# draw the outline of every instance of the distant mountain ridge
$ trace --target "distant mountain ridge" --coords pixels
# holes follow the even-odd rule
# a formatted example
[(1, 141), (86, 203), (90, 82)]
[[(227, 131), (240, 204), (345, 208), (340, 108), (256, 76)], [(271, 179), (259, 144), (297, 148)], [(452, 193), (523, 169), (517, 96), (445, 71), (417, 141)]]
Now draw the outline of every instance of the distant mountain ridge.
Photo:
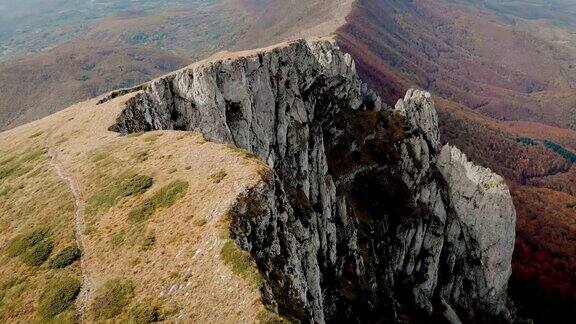
[[(24, 37), (22, 43), (31, 47), (21, 51), (12, 59), (0, 64), (0, 93), (6, 95), (0, 96), (0, 129), (7, 129), (46, 116), (75, 102), (88, 99), (117, 88), (134, 86), (219, 51), (245, 49), (267, 46), (289, 39), (330, 34), (344, 22), (344, 18), (351, 9), (352, 0), (337, 0), (307, 1), (296, 5), (293, 1), (216, 0), (207, 2), (201, 1), (171, 2), (167, 5), (157, 1), (143, 3), (123, 1), (114, 6), (99, 8), (92, 18), (87, 12), (78, 9), (89, 5), (75, 3), (60, 13), (49, 10), (43, 13), (47, 20), (44, 32), (49, 34), (66, 35), (64, 40), (57, 38), (47, 45), (37, 41), (38, 33), (28, 29), (17, 37)], [(83, 27), (76, 31), (61, 30), (66, 28), (67, 18)], [(42, 5), (49, 7), (64, 5), (49, 2)], [(23, 6), (32, 5), (24, 1)], [(31, 18), (37, 26), (38, 21)]]

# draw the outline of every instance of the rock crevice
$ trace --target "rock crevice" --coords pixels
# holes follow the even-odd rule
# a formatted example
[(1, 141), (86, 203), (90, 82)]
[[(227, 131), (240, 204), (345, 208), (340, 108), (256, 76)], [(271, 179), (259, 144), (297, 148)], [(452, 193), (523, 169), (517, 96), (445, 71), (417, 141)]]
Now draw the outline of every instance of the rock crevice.
[(379, 97), (358, 78), (352, 58), (339, 50), (332, 40), (294, 42), (240, 56), (200, 63), (151, 82), (148, 87), (131, 98), (111, 129), (123, 134), (161, 129), (195, 130), (201, 132), (208, 140), (235, 145), (252, 153), (267, 163), (274, 172), (269, 180), (254, 188), (234, 206), (231, 233), (238, 244), (252, 255), (265, 280), (263, 294), (267, 302), (283, 314), (299, 320), (320, 323), (346, 320), (353, 322), (395, 321), (407, 317), (415, 322), (420, 317), (440, 316), (445, 319), (497, 318), (510, 321), (506, 293), (514, 239), (515, 210), (503, 179), (487, 170), (473, 165), (454, 147), (440, 145), (437, 116), (430, 94), (411, 89), (394, 109), (384, 106)]

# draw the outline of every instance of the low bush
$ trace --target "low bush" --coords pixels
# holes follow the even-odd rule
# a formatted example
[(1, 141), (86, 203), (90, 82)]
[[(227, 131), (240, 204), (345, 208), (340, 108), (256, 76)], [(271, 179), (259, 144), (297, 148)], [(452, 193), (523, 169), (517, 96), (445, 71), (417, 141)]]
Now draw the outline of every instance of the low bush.
[(227, 173), (223, 170), (221, 170), (212, 174), (211, 174), (209, 178), (215, 183), (217, 184), (221, 182), (227, 175)]
[(69, 246), (57, 254), (50, 262), (50, 268), (65, 268), (73, 263), (81, 257), (81, 253), (80, 249), (76, 246)]
[(164, 135), (161, 133), (155, 133), (157, 134), (152, 134), (144, 138), (144, 141), (147, 142), (154, 142), (158, 139)]
[(0, 291), (4, 291), (9, 289), (20, 283), (24, 281), (25, 280), (21, 277), (16, 276), (12, 276), (8, 278), (1, 281), (0, 282)]
[(545, 140), (543, 142), (544, 145), (555, 152), (561, 156), (565, 159), (572, 163), (576, 163), (576, 154), (568, 150), (564, 147), (561, 145), (551, 141)]
[(21, 303), (24, 293), (30, 293), (29, 286), (27, 282), (23, 282), (10, 289), (5, 290), (0, 292), (0, 318), (4, 319), (9, 318), (12, 316), (17, 315), (17, 309)]
[(43, 157), (46, 152), (46, 150), (39, 148), (32, 148), (18, 156), (13, 157), (3, 160), (0, 164), (0, 181), (12, 177), (19, 177), (27, 173), (32, 170), (36, 166), (38, 161)]
[(9, 256), (13, 257), (18, 256), (24, 253), (28, 249), (32, 247), (45, 239), (49, 235), (49, 231), (44, 228), (38, 228), (40, 229), (35, 229), (25, 234), (22, 234), (17, 236), (9, 242), (6, 249)]
[(148, 151), (147, 150), (143, 150), (136, 153), (133, 157), (136, 161), (136, 162), (140, 163), (144, 162), (148, 160), (150, 156)]
[(189, 186), (188, 182), (179, 180), (175, 180), (158, 190), (152, 197), (148, 198), (139, 206), (133, 209), (128, 215), (128, 219), (133, 222), (141, 222), (147, 220), (158, 208), (167, 208), (171, 206), (180, 198), (184, 196)]
[(32, 148), (28, 150), (27, 150), (24, 155), (21, 156), (19, 160), (21, 163), (25, 163), (37, 161), (41, 159), (47, 152), (47, 150), (43, 148)]
[(114, 233), (111, 238), (111, 243), (114, 248), (117, 248), (123, 245), (126, 240), (126, 234), (124, 230), (121, 230), (121, 231)]
[(207, 223), (207, 221), (205, 217), (195, 217), (193, 221), (193, 224), (198, 227), (202, 227), (206, 225)]
[(259, 323), (274, 324), (288, 324), (294, 322), (298, 322), (296, 321), (291, 321), (284, 318), (278, 315), (274, 310), (264, 309), (258, 313), (257, 318), (259, 322)]
[(21, 256), (23, 261), (30, 266), (40, 266), (48, 259), (53, 249), (53, 243), (49, 236), (49, 230), (44, 228), (38, 228), (40, 229), (35, 229), (25, 234), (19, 235), (9, 242), (6, 249), (9, 256), (14, 257)]
[(162, 304), (158, 301), (157, 301), (152, 298), (148, 297), (143, 299), (134, 305), (131, 310), (131, 318), (134, 323), (139, 324), (146, 324), (161, 321), (165, 318), (162, 311)]
[(75, 310), (73, 309), (69, 309), (55, 316), (52, 320), (46, 321), (44, 322), (47, 324), (71, 324), (78, 323)]
[(110, 185), (97, 193), (88, 199), (87, 204), (88, 213), (92, 214), (99, 210), (105, 210), (112, 207), (122, 198), (143, 193), (151, 187), (153, 183), (153, 178), (145, 175), (131, 175), (122, 177), (116, 180)]
[(156, 237), (155, 237), (154, 233), (149, 233), (144, 239), (142, 243), (142, 248), (143, 250), (147, 250), (151, 249), (154, 245), (156, 241)]
[(41, 136), (44, 132), (42, 131), (38, 131), (40, 132), (35, 133), (28, 137), (31, 138), (35, 138)]
[(11, 193), (12, 189), (10, 186), (8, 186), (2, 189), (0, 189), (0, 197), (4, 197), (9, 195)]
[(129, 304), (134, 296), (134, 285), (131, 280), (124, 278), (115, 278), (108, 280), (97, 292), (92, 307), (93, 315), (96, 320), (105, 320), (114, 318), (123, 312), (125, 307)]
[(0, 281), (0, 307), (2, 306), (4, 298), (9, 290), (13, 287), (25, 281), (22, 277), (12, 276)]
[(254, 160), (259, 161), (258, 157), (254, 154), (247, 151), (238, 147), (230, 145), (227, 145), (225, 149), (232, 153), (233, 153), (246, 160)]
[(40, 296), (38, 311), (40, 316), (46, 319), (50, 319), (72, 307), (77, 296), (80, 291), (81, 284), (79, 280), (75, 278), (67, 276), (64, 276), (51, 280)]
[(109, 155), (107, 152), (98, 152), (94, 154), (93, 154), (91, 158), (91, 160), (93, 163), (97, 163), (106, 159), (110, 156)]
[(233, 241), (228, 239), (224, 244), (220, 252), (220, 256), (224, 263), (236, 274), (247, 280), (256, 287), (260, 287), (262, 279), (251, 259), (250, 255), (246, 252), (240, 249)]
[(49, 257), (53, 249), (54, 245), (52, 240), (43, 240), (32, 247), (25, 252), (22, 256), (24, 262), (28, 265), (37, 267), (43, 264)]
[(527, 145), (532, 146), (537, 144), (533, 139), (526, 137), (520, 137), (515, 140), (518, 142)]

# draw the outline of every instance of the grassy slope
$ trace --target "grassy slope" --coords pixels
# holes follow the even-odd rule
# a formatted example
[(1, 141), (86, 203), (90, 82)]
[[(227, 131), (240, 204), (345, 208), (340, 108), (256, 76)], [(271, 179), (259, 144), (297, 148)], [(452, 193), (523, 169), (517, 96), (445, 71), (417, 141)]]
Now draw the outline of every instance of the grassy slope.
[[(2, 135), (0, 170), (0, 244), (2, 248), (0, 257), (0, 322), (10, 322), (15, 314), (22, 322), (30, 322), (36, 317), (41, 294), (48, 284), (62, 276), (75, 278), (79, 277), (79, 267), (77, 262), (63, 269), (54, 269), (50, 267), (50, 259), (65, 248), (74, 244), (73, 225), (73, 200), (66, 184), (55, 173), (50, 164), (44, 141), (45, 133), (36, 128), (35, 130), (7, 140)], [(47, 247), (53, 246), (47, 258), (45, 253), (40, 253), (43, 246)]]
[[(253, 283), (234, 273), (233, 260), (221, 258), (220, 251), (229, 241), (220, 234), (226, 230), (225, 214), (240, 193), (260, 181), (262, 164), (224, 146), (205, 142), (198, 133), (166, 131), (122, 137), (106, 130), (123, 104), (125, 96), (97, 107), (94, 100), (79, 104), (44, 119), (0, 134), (0, 151), (3, 157), (2, 168), (14, 170), (0, 181), (1, 204), (0, 279), (5, 283), (17, 272), (19, 277), (16, 284), (9, 283), (2, 291), (4, 298), (0, 308), (2, 321), (28, 321), (41, 315), (37, 305), (46, 282), (62, 273), (77, 279), (81, 273), (78, 261), (63, 269), (50, 269), (47, 262), (38, 268), (25, 265), (22, 257), (10, 257), (8, 243), (16, 236), (38, 227), (49, 227), (54, 246), (50, 259), (65, 247), (74, 243), (72, 198), (66, 184), (57, 177), (45, 152), (46, 146), (54, 146), (64, 169), (78, 182), (86, 224), (84, 249), (82, 257), (94, 289), (83, 317), (88, 320), (112, 318), (118, 322), (137, 317), (203, 322), (254, 321), (263, 311), (259, 293)], [(143, 206), (152, 206), (144, 218), (130, 219), (129, 214)], [(36, 149), (45, 149), (31, 158), (24, 158)], [(72, 305), (66, 314), (73, 320), (74, 309)], [(16, 163), (22, 164), (21, 168), (9, 167)]]

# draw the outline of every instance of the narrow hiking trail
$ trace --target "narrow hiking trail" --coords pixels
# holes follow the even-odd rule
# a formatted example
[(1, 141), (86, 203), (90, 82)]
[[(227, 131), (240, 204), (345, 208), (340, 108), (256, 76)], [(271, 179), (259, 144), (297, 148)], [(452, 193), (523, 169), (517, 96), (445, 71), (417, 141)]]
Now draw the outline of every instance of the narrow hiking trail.
[(54, 145), (50, 142), (50, 136), (47, 135), (46, 142), (48, 149), (48, 153), (51, 158), (51, 164), (54, 168), (57, 174), (62, 180), (66, 182), (74, 199), (74, 234), (76, 243), (81, 252), (80, 264), (81, 270), (81, 288), (76, 301), (76, 312), (78, 320), (82, 322), (86, 313), (87, 304), (90, 299), (93, 292), (93, 284), (92, 279), (86, 264), (85, 240), (84, 232), (86, 227), (83, 211), (84, 205), (78, 185), (74, 178), (66, 171), (58, 157), (58, 152)]

